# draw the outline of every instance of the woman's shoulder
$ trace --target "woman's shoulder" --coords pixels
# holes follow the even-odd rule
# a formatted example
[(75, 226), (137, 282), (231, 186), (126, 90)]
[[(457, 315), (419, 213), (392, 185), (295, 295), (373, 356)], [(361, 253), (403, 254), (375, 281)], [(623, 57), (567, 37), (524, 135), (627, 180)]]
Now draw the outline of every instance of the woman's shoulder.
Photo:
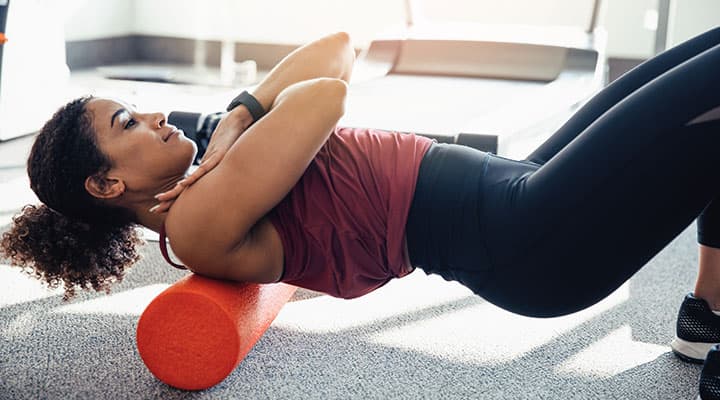
[[(189, 190), (179, 197), (168, 213), (165, 223), (167, 235), (175, 255), (193, 272), (219, 279), (227, 279), (239, 281), (268, 282), (275, 282), (282, 272), (283, 251), (278, 233), (267, 218), (263, 218), (255, 223), (249, 230), (234, 230), (232, 224), (221, 224), (223, 210), (211, 207), (200, 200), (204, 197)], [(198, 212), (198, 208), (205, 211)]]
[(231, 249), (241, 246), (244, 239), (244, 234), (246, 230), (241, 227), (235, 227), (223, 220), (222, 214), (225, 208), (218, 205), (217, 197), (212, 194), (213, 189), (205, 177), (188, 188), (177, 198), (169, 210), (165, 220), (165, 229), (174, 253), (187, 265), (192, 269), (197, 265), (209, 266), (209, 259), (220, 259)]

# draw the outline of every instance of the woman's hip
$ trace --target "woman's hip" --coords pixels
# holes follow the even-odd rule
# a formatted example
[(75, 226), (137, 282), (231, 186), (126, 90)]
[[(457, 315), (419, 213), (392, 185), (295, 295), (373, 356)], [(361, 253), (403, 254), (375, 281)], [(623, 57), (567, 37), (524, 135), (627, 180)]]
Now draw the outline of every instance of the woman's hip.
[[(537, 169), (538, 165), (530, 162), (511, 160), (463, 146), (444, 144), (433, 144), (421, 163), (415, 192), (407, 221), (406, 232), (411, 263), (427, 273), (436, 273), (449, 280), (456, 280), (478, 292), (491, 272), (498, 249), (489, 247), (488, 237), (498, 237), (513, 238), (515, 227), (521, 227), (521, 221), (512, 214), (513, 194), (528, 174)], [(513, 249), (513, 242), (511, 238), (500, 247)]]

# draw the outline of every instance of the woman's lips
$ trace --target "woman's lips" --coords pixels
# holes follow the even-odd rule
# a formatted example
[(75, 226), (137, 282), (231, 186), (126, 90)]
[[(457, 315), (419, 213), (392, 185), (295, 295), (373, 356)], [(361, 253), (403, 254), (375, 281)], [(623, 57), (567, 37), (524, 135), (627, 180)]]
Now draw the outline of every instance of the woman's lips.
[(179, 136), (182, 132), (181, 130), (175, 129), (171, 131), (170, 131), (163, 141), (167, 142), (172, 136)]

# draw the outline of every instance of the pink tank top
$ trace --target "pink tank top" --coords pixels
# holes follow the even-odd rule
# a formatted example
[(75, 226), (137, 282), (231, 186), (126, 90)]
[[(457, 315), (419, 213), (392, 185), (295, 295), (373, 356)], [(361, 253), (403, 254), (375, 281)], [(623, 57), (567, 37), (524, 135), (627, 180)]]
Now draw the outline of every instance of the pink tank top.
[(269, 214), (270, 220), (278, 232), (282, 242), (285, 258), (282, 282), (344, 298), (354, 298), (365, 294), (383, 285), (393, 278), (407, 275), (413, 270), (404, 250), (405, 225), (413, 196), (421, 160), (433, 141), (416, 135), (365, 129), (338, 128), (318, 153), (296, 185)]

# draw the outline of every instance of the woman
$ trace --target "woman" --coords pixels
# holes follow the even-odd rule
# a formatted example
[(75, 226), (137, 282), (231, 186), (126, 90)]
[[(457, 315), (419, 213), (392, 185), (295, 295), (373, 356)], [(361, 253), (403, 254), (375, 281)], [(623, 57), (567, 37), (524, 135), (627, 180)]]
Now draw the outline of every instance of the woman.
[[(463, 284), (485, 299), (514, 313), (544, 317), (563, 315), (586, 308), (615, 290), (699, 216), (700, 273), (694, 295), (720, 310), (720, 215), (715, 200), (720, 182), (720, 122), (705, 114), (720, 103), (720, 29), (711, 30), (642, 64), (601, 91), (525, 161), (516, 161), (457, 145), (439, 144), (418, 136), (368, 130), (337, 129), (355, 56), (347, 34), (336, 34), (304, 46), (284, 59), (252, 93), (219, 123), (198, 171), (186, 177), (197, 148), (159, 114), (142, 114), (122, 102), (88, 97), (71, 102), (55, 114), (37, 137), (27, 164), (32, 187), (44, 205), (26, 207), (2, 239), (2, 250), (13, 263), (27, 268), (54, 287), (63, 283), (69, 296), (76, 287), (106, 290), (137, 258), (134, 225), (139, 224), (167, 236), (177, 257), (194, 272), (216, 278), (266, 283), (282, 281), (347, 298), (360, 296), (417, 267)], [(429, 92), (428, 102), (444, 98)]]

